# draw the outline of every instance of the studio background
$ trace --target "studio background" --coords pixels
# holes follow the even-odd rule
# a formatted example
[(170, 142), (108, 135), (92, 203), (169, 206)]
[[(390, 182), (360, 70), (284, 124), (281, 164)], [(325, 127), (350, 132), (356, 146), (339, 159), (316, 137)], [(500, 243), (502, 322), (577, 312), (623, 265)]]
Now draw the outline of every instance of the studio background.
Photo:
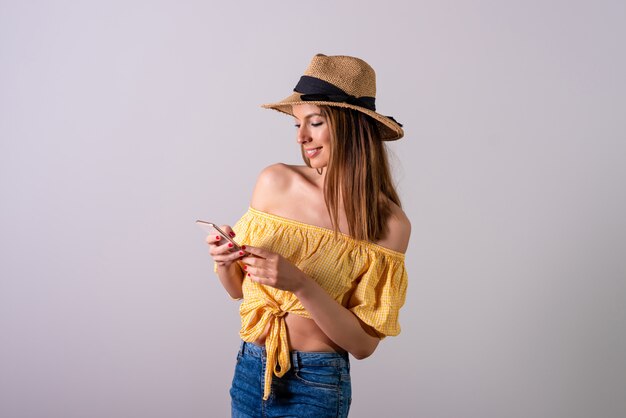
[(620, 418), (626, 415), (626, 168), (625, 3), (621, 1), (347, 1), (287, 2), (133, 1), (0, 1), (0, 15), (0, 416), (10, 418), (192, 418), (229, 416), (229, 389), (239, 338), (238, 304), (230, 300), (213, 274), (202, 231), (193, 224), (197, 217), (231, 225), (246, 211), (257, 172), (273, 162), (301, 163), (291, 118), (258, 106), (287, 96), (315, 53), (356, 55), (371, 63), (378, 75), (377, 109), (405, 124), (406, 138), (390, 145), (397, 183), (413, 228), (407, 260), (410, 282), (406, 304), (401, 313), (402, 334), (385, 339), (371, 358), (353, 362), (353, 417), (504, 418)]

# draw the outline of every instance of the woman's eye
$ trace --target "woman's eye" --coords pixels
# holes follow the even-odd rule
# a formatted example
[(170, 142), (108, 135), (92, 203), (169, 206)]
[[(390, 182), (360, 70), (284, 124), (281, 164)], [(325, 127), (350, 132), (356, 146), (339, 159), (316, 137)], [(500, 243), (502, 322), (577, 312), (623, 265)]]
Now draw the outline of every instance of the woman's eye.
[(294, 127), (296, 128), (300, 128), (300, 125), (299, 124), (295, 124)]
[(310, 126), (317, 127), (323, 124), (323, 122), (315, 122), (310, 124), (312, 125)]

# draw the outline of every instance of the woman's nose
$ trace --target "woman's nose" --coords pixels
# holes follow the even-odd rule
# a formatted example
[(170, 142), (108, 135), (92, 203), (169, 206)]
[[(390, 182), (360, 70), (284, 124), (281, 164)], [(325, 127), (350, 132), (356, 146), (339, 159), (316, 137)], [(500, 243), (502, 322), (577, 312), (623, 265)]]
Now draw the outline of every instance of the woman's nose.
[(311, 139), (307, 131), (304, 127), (299, 127), (297, 133), (297, 142), (300, 144), (306, 143), (310, 141)]

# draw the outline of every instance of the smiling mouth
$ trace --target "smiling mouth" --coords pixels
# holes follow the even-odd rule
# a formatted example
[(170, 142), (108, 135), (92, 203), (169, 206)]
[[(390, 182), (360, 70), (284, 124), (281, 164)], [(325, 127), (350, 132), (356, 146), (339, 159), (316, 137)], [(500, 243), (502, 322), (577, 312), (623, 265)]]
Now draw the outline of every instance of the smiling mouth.
[(323, 147), (316, 147), (318, 148), (306, 149), (305, 148), (305, 152), (308, 158), (311, 158), (315, 156), (319, 153), (322, 148)]

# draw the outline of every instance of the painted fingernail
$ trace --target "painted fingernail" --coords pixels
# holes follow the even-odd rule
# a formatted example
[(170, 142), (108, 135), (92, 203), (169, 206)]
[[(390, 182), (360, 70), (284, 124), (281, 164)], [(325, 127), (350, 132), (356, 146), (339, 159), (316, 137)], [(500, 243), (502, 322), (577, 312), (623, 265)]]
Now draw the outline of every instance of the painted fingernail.
[(248, 276), (251, 277), (251, 274), (249, 273), (248, 272)]
[(220, 235), (216, 236), (216, 240), (218, 241), (222, 238), (219, 236)]
[(233, 244), (232, 243), (228, 243), (228, 247), (231, 248), (233, 247)]
[(245, 252), (241, 251), (240, 250), (239, 255), (243, 256), (245, 254), (243, 253)]
[(244, 265), (243, 268), (245, 270), (247, 270), (247, 265)]
[(244, 251), (246, 248), (246, 246), (244, 245), (241, 247)]
[(230, 233), (229, 231), (229, 235), (232, 237), (235, 237), (236, 234), (232, 231)]

